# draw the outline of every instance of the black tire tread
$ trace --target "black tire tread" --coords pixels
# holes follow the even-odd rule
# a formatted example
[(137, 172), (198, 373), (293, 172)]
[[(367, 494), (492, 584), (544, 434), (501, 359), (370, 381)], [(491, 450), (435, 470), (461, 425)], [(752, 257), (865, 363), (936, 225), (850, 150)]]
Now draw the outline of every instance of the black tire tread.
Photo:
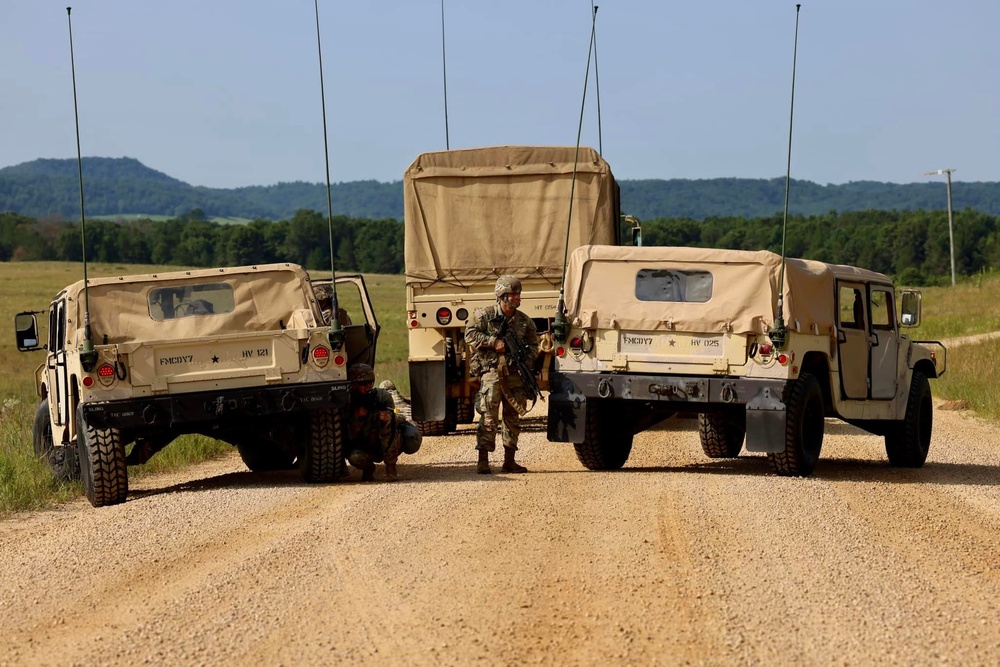
[(705, 454), (710, 458), (737, 458), (741, 452), (745, 435), (745, 426), (741, 429), (723, 414), (719, 413), (699, 413), (698, 418), (698, 427), (701, 446)]
[[(933, 406), (929, 381), (922, 372), (913, 372), (911, 381), (904, 418), (901, 422), (894, 422), (885, 436), (885, 445), (890, 464), (894, 467), (920, 468), (924, 465), (928, 453), (933, 419)], [(920, 422), (923, 416), (921, 412), (925, 405), (929, 413), (926, 435), (922, 433)]]
[[(820, 403), (820, 410), (822, 414), (822, 391), (815, 376), (804, 371), (791, 385), (786, 405), (787, 413), (784, 451), (777, 453), (768, 453), (767, 457), (774, 473), (781, 476), (808, 476), (813, 472), (816, 462), (808, 459), (804, 447), (806, 443), (801, 442), (796, 415), (806, 409), (808, 401), (815, 397)], [(817, 450), (817, 458), (822, 445), (822, 432)]]
[(609, 470), (616, 470), (622, 468), (629, 458), (632, 446), (632, 434), (623, 435), (622, 432), (615, 432), (603, 424), (597, 402), (592, 400), (586, 406), (585, 438), (583, 442), (574, 444), (574, 448), (577, 458), (585, 468), (596, 471)]
[(336, 408), (327, 408), (310, 412), (306, 441), (300, 463), (300, 470), (304, 480), (309, 483), (330, 483), (339, 479), (344, 468), (344, 427), (342, 411)]
[(110, 506), (124, 502), (128, 492), (128, 478), (124, 447), (121, 442), (119, 430), (114, 428), (100, 429), (88, 425), (83, 417), (83, 410), (78, 408), (77, 417), (78, 438), (81, 473), (85, 495), (94, 507)]

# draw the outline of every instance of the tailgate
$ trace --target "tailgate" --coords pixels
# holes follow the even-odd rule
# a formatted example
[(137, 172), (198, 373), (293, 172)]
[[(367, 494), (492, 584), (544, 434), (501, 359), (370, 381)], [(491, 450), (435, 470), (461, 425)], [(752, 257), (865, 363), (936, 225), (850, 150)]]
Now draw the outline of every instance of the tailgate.
[[(240, 378), (260, 378), (261, 383), (281, 383), (283, 374), (299, 372), (301, 365), (301, 340), (290, 332), (263, 332), (251, 334), (242, 334), (181, 342), (171, 341), (148, 342), (140, 344), (128, 354), (132, 386), (150, 385), (153, 392), (164, 391), (171, 385)], [(184, 391), (183, 387), (174, 388)]]
[(692, 372), (702, 372), (696, 369), (703, 366), (705, 370), (716, 370), (722, 366), (743, 365), (747, 359), (747, 344), (745, 336), (726, 333), (697, 333), (662, 331), (622, 331), (608, 330), (597, 342), (598, 359), (611, 361), (613, 366), (630, 367), (635, 364), (668, 365), (673, 368), (679, 365), (693, 366)]

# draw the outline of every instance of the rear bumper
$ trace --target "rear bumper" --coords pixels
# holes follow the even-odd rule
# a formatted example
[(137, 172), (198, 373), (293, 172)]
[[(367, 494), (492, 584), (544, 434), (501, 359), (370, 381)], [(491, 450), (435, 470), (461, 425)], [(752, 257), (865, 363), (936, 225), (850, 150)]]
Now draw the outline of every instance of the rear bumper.
[(620, 427), (637, 432), (644, 427), (639, 423), (630, 423), (629, 416), (643, 414), (637, 408), (650, 407), (657, 415), (669, 412), (711, 412), (715, 411), (746, 412), (746, 446), (749, 451), (772, 452), (781, 451), (784, 446), (787, 389), (790, 381), (781, 379), (742, 378), (730, 377), (554, 372), (551, 377), (548, 407), (548, 440), (556, 442), (583, 442), (586, 435), (586, 417), (588, 406), (600, 401), (613, 401), (620, 406)]
[(350, 382), (318, 383), (212, 391), (101, 402), (85, 402), (82, 407), (87, 423), (97, 428), (142, 429), (175, 429), (199, 423), (218, 422), (236, 423), (281, 415), (290, 415), (331, 407), (343, 408), (349, 401)]

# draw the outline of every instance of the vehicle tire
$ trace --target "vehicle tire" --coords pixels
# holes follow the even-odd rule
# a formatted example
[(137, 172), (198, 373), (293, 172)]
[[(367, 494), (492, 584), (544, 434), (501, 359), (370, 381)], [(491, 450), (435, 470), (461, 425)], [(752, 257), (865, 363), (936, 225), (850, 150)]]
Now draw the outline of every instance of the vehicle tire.
[(414, 422), (423, 436), (437, 436), (449, 434), (455, 431), (458, 423), (460, 423), (458, 416), (460, 399), (452, 397), (446, 398), (446, 414), (444, 420), (436, 421), (418, 421)]
[(818, 461), (821, 450), (824, 432), (824, 406), (822, 389), (816, 377), (809, 373), (802, 373), (799, 378), (792, 383), (786, 405), (786, 427), (784, 452), (767, 454), (772, 470), (777, 474), (783, 476), (809, 476), (813, 471)]
[(33, 428), (33, 443), (35, 455), (46, 462), (56, 480), (61, 481), (77, 481), (80, 477), (80, 472), (78, 448), (74, 446), (68, 447), (54, 447), (48, 402), (43, 399), (36, 410)]
[(614, 423), (612, 416), (603, 404), (591, 398), (586, 405), (585, 437), (583, 442), (574, 444), (575, 453), (580, 462), (589, 470), (618, 470), (627, 462), (632, 447), (633, 434)]
[(119, 430), (114, 428), (98, 429), (87, 424), (82, 405), (77, 408), (77, 440), (79, 452), (80, 471), (85, 495), (94, 507), (99, 507), (117, 504), (124, 502), (128, 491), (128, 479), (125, 455), (125, 448), (122, 443)]
[(344, 469), (344, 415), (338, 408), (326, 408), (309, 413), (306, 440), (300, 460), (300, 468), (304, 481), (311, 483), (322, 483), (338, 481)]
[(737, 458), (742, 450), (746, 432), (745, 412), (741, 417), (720, 413), (700, 413), (698, 417), (698, 427), (701, 446), (705, 454), (710, 458)]
[(474, 408), (474, 397), (457, 397), (456, 418), (457, 424), (469, 424), (475, 422), (477, 418)]
[(928, 378), (920, 372), (913, 372), (904, 419), (891, 425), (885, 436), (885, 445), (890, 464), (895, 467), (903, 467), (918, 468), (923, 466), (928, 454), (931, 437), (933, 418), (933, 403)]
[(284, 449), (279, 443), (263, 439), (243, 439), (236, 446), (243, 461), (250, 471), (259, 472), (289, 470), (295, 468), (295, 454)]

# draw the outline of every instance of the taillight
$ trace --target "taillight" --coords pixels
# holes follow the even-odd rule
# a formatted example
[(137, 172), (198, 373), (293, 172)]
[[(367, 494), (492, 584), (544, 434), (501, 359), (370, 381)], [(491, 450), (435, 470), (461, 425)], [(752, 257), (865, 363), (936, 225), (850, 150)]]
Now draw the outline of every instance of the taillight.
[(765, 356), (769, 355), (772, 351), (773, 347), (770, 343), (764, 343), (759, 346), (758, 350), (760, 355)]
[(115, 368), (110, 364), (105, 363), (98, 367), (97, 372), (98, 378), (102, 385), (109, 386), (114, 383), (115, 375)]
[(570, 340), (569, 347), (575, 352), (582, 351), (583, 343), (582, 337), (577, 336)]
[(321, 345), (315, 347), (312, 352), (313, 362), (320, 367), (324, 367), (329, 362), (330, 350)]
[(436, 316), (436, 320), (438, 324), (444, 326), (450, 323), (452, 319), (452, 313), (450, 309), (445, 307), (437, 309)]
[(469, 314), (467, 308), (459, 308), (456, 312), (456, 318), (463, 321), (467, 320)]

